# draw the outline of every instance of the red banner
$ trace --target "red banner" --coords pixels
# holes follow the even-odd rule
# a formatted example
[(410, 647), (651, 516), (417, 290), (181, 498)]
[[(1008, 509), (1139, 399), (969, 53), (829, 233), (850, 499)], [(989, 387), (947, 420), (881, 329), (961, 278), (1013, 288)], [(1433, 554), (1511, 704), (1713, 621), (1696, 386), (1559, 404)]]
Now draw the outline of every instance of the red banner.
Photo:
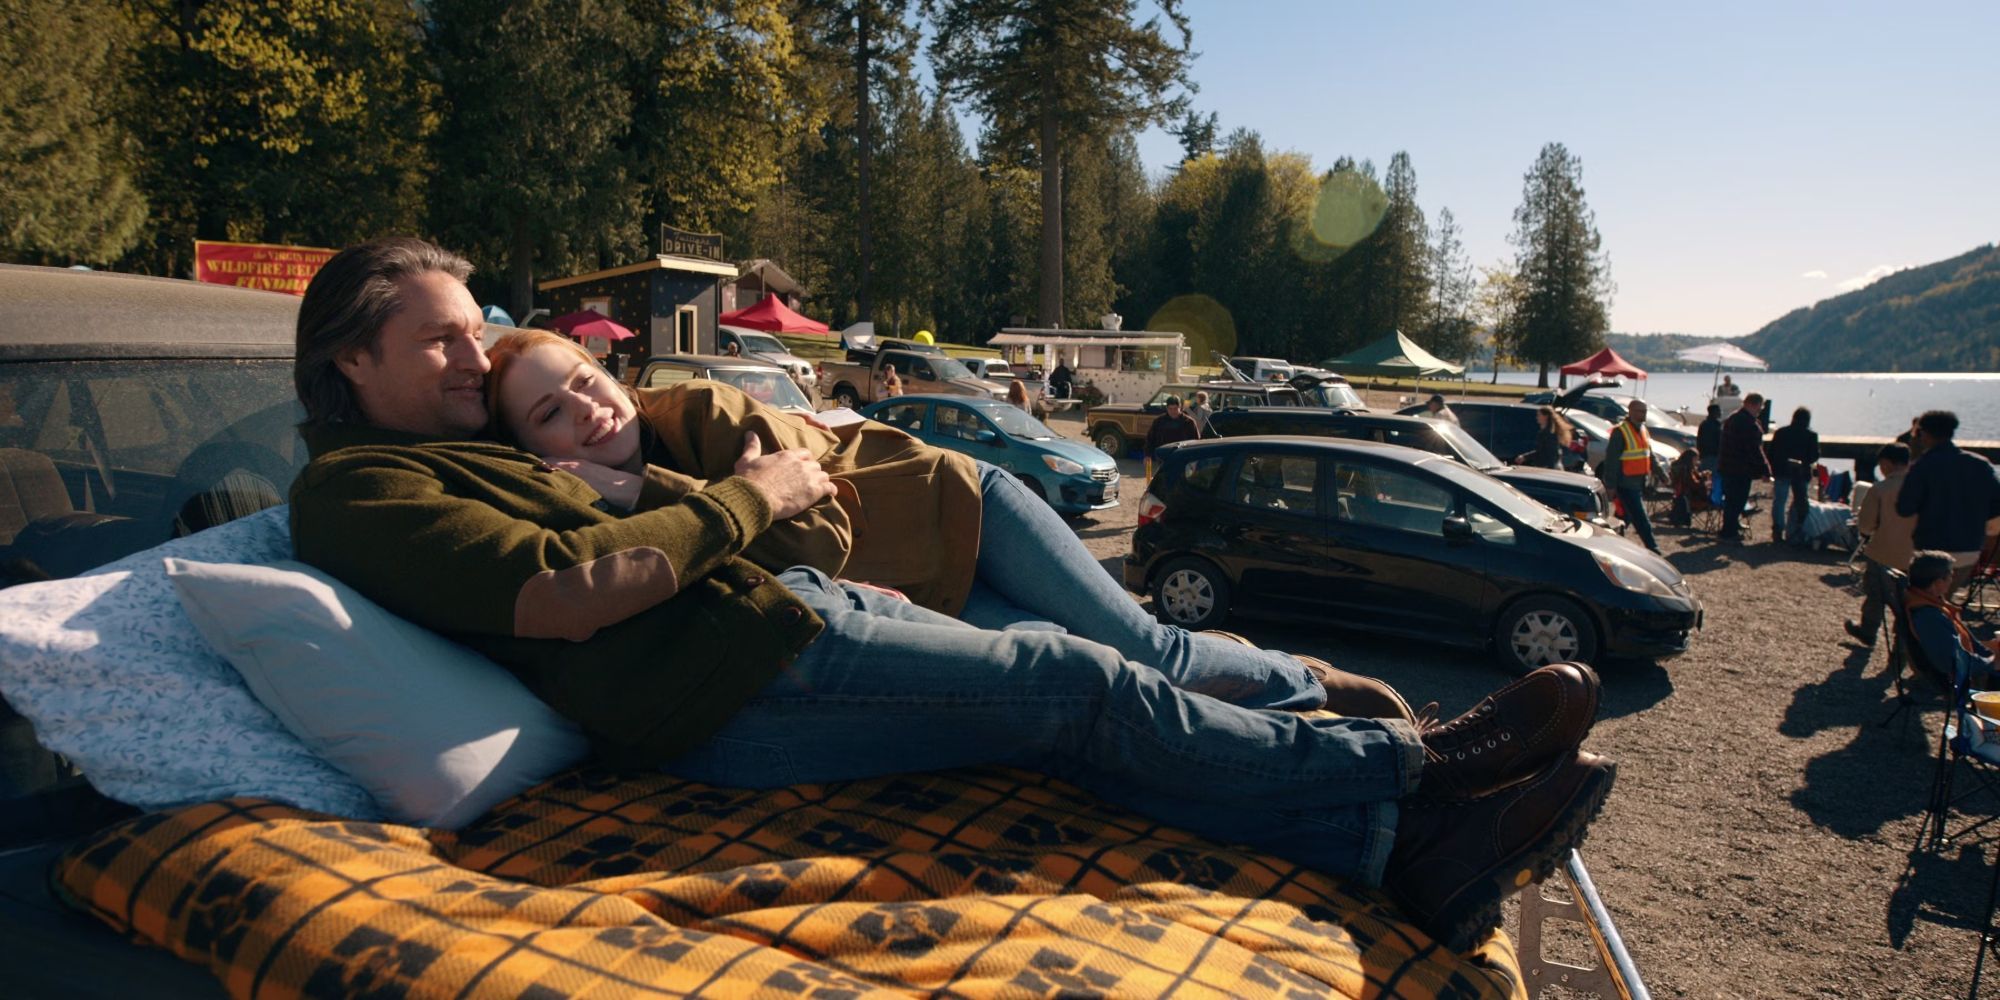
[(323, 248), (196, 240), (195, 245), (195, 281), (303, 295), (307, 286), (318, 271), (337, 251)]

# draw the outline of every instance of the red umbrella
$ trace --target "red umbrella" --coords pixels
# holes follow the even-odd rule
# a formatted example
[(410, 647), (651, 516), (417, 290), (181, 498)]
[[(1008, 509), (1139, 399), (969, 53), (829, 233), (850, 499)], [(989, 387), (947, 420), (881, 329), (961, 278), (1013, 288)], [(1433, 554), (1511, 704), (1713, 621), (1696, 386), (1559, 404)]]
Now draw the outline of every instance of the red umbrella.
[(633, 331), (592, 310), (585, 310), (558, 317), (550, 322), (558, 330), (577, 339), (599, 338), (614, 341), (637, 336)]

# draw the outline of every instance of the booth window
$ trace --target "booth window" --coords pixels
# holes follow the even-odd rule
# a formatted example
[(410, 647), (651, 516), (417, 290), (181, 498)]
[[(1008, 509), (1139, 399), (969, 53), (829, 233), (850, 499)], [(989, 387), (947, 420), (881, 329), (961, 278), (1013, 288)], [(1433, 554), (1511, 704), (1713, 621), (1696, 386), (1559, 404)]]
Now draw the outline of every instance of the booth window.
[(1125, 372), (1156, 372), (1164, 369), (1164, 350), (1159, 348), (1123, 347), (1118, 349), (1118, 357), (1117, 370)]

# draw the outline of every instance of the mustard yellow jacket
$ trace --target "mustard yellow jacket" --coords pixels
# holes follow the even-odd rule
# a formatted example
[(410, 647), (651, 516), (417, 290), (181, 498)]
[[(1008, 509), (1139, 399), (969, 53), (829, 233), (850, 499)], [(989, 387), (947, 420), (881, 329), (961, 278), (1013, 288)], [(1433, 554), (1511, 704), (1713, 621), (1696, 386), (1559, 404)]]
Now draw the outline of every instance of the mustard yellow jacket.
[(952, 616), (962, 611), (975, 574), (980, 535), (981, 499), (978, 467), (970, 457), (926, 445), (900, 430), (869, 420), (828, 430), (766, 405), (720, 382), (693, 381), (666, 388), (639, 391), (644, 457), (649, 469), (639, 509), (668, 503), (732, 475), (747, 433), (757, 433), (765, 451), (807, 448), (834, 479), (838, 494), (798, 517), (769, 526), (744, 551), (743, 556), (774, 572), (795, 565), (812, 565), (836, 576), (898, 589), (917, 604)]

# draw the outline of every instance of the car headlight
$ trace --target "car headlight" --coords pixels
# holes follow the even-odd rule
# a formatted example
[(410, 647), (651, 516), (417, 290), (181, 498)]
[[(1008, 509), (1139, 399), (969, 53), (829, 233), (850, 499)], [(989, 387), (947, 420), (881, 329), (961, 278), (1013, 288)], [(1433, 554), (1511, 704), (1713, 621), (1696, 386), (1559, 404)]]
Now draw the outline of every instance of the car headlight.
[(1086, 470), (1080, 463), (1054, 455), (1044, 454), (1042, 458), (1043, 463), (1052, 472), (1058, 475), (1080, 475)]
[(1652, 596), (1672, 598), (1676, 596), (1668, 585), (1650, 572), (1623, 558), (1611, 553), (1594, 551), (1593, 556), (1599, 567), (1613, 584), (1625, 590)]

